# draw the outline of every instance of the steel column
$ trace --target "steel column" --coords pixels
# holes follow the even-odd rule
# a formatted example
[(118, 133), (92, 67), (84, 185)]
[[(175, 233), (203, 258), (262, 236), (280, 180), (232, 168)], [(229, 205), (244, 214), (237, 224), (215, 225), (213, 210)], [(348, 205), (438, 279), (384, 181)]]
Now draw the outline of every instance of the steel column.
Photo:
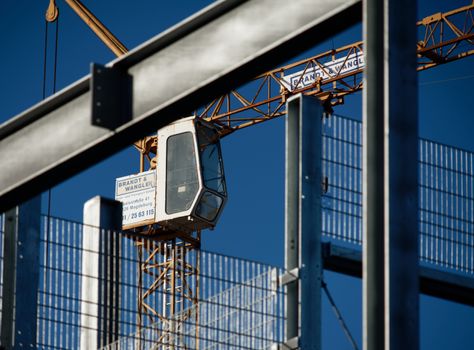
[[(299, 215), (298, 211), (299, 207), (299, 202), (298, 198), (299, 190), (299, 119), (298, 110), (295, 117), (295, 112), (287, 114), (286, 125), (285, 181), (285, 267), (286, 271), (296, 271), (295, 275), (298, 276), (299, 262)], [(286, 297), (286, 340), (290, 340), (299, 336), (299, 288), (297, 279), (295, 279), (287, 284)]]
[(322, 107), (316, 98), (298, 95), (287, 101), (286, 148), (286, 197), (285, 214), (286, 228), (285, 232), (286, 240), (285, 266), (288, 271), (298, 271), (298, 279), (287, 284), (287, 339), (292, 347), (295, 342), (294, 339), (299, 337), (298, 346), (302, 349), (321, 349), (321, 283), (322, 271), (321, 248), (321, 232), (322, 228), (321, 213), (321, 154), (322, 150), (321, 125), (323, 113)]
[(107, 199), (98, 196), (91, 199), (84, 204), (84, 216), (81, 293), (81, 330), (80, 349), (96, 349), (118, 340), (119, 333), (118, 331), (120, 302), (119, 284), (120, 280), (120, 240), (119, 233), (113, 231), (121, 228), (122, 216), (122, 206), (120, 202)]
[(12, 349), (14, 336), (14, 326), (13, 321), (14, 317), (15, 287), (16, 278), (15, 278), (17, 247), (16, 229), (17, 217), (17, 208), (5, 212), (4, 231), (3, 280), (3, 288), (2, 303), (0, 344), (7, 350)]
[(417, 153), (418, 139), (416, 53), (416, 2), (405, 0), (367, 0), (364, 4), (364, 36), (366, 52), (366, 71), (364, 97), (364, 104), (363, 215), (364, 225), (363, 294), (364, 350), (419, 349), (418, 322), (418, 233)]
[(384, 55), (383, 51), (384, 41), (383, 1), (375, 0), (366, 0), (363, 4), (364, 9), (363, 16), (364, 21), (363, 26), (366, 63), (363, 97), (363, 220), (363, 350), (379, 350), (384, 349), (384, 218), (384, 124), (383, 118), (384, 112)]
[(39, 281), (39, 250), (41, 219), (40, 213), (41, 207), (41, 200), (39, 196), (34, 198), (7, 212), (5, 218), (5, 235), (4, 270), (2, 312), (1, 344), (5, 349), (36, 348), (37, 318), (37, 297)]

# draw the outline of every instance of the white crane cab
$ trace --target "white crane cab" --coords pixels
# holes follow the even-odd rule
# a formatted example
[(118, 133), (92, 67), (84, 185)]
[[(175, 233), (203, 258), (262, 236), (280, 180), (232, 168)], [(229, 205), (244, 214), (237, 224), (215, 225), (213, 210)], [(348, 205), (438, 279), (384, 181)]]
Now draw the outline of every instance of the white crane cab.
[(221, 150), (218, 132), (212, 125), (194, 117), (188, 117), (180, 120), (158, 130), (157, 139), (157, 163), (156, 202), (155, 221), (163, 227), (184, 232), (189, 232), (214, 227), (221, 213), (227, 198), (227, 194)]

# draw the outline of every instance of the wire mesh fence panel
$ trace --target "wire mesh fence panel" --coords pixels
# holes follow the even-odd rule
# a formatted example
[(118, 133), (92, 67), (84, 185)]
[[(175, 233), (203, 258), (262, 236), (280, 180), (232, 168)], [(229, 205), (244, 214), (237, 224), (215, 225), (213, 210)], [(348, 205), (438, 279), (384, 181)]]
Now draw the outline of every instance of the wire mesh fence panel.
[(419, 222), (420, 238), (420, 254), (421, 260), (462, 272), (474, 273), (474, 157), (472, 153), (452, 147), (421, 139), (419, 152), (420, 170), (419, 174), (420, 200), (420, 218)]
[[(283, 339), (284, 320), (283, 289), (278, 286), (278, 276), (283, 272), (276, 267), (236, 258), (192, 249), (174, 242), (159, 242), (118, 232), (91, 227), (61, 219), (43, 217), (40, 247), (40, 283), (38, 295), (37, 346), (42, 349), (78, 349), (86, 337), (97, 337), (97, 346), (112, 349), (267, 349)], [(96, 246), (87, 245), (88, 236), (100, 236)], [(169, 260), (165, 252), (169, 252), (172, 246), (174, 260)]]
[[(201, 349), (218, 349), (223, 347), (241, 349), (267, 349), (273, 344), (283, 340), (278, 332), (278, 323), (283, 321), (282, 309), (277, 309), (279, 291), (277, 285), (277, 279), (281, 271), (276, 268), (269, 267), (253, 262), (247, 262), (237, 265), (235, 259), (220, 256), (218, 260), (224, 260), (219, 276), (224, 289), (217, 289), (217, 293), (203, 299), (204, 301), (199, 304), (200, 324), (199, 338), (202, 338)], [(203, 286), (208, 285), (214, 275), (204, 275)], [(236, 278), (229, 276), (231, 272), (236, 273)]]
[(351, 119), (334, 115), (323, 119), (323, 152), (322, 159), (323, 177), (328, 179), (322, 201), (323, 234), (327, 237), (350, 243), (361, 244), (362, 240), (362, 154), (361, 123)]
[(48, 349), (71, 349), (79, 347), (80, 321), (81, 285), (82, 237), (82, 224), (67, 221), (55, 218), (43, 217), (42, 238), (40, 242), (40, 281), (38, 297), (38, 324), (37, 331), (38, 347)]
[[(278, 277), (281, 272), (278, 268), (244, 260), (202, 251), (194, 251), (200, 267), (198, 276), (199, 294), (198, 303), (189, 303), (178, 312), (168, 317), (163, 316), (155, 322), (145, 324), (136, 331), (108, 345), (102, 349), (269, 349), (272, 345), (282, 341), (284, 335), (282, 331), (284, 322), (283, 291), (278, 286)], [(165, 303), (168, 297), (173, 295), (169, 289), (155, 290), (156, 297), (148, 306), (153, 307), (152, 302)], [(197, 286), (189, 285), (190, 289)]]
[[(429, 263), (448, 270), (471, 274), (474, 272), (474, 153), (426, 140), (420, 138), (418, 155), (419, 167), (419, 230), (420, 260), (424, 263)], [(327, 190), (322, 199), (323, 215), (323, 233), (327, 238), (352, 244), (356, 247), (362, 243), (362, 131), (360, 122), (344, 117), (334, 115), (323, 120), (323, 167), (324, 175), (327, 179)]]
[(122, 239), (121, 260), (121, 279), (120, 294), (121, 298), (120, 303), (121, 317), (119, 336), (126, 336), (135, 332), (136, 332), (138, 292), (138, 259), (137, 248), (134, 241), (130, 239)]

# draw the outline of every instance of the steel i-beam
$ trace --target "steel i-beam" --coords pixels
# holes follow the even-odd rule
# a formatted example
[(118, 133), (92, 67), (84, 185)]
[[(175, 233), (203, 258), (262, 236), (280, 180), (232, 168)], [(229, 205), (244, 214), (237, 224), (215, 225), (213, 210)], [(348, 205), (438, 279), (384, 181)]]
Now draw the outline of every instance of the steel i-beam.
[[(360, 21), (361, 17), (361, 0), (301, 0), (297, 1), (275, 0), (244, 1), (239, 0), (219, 1), (106, 66), (130, 74), (132, 82), (131, 116), (121, 116), (124, 124), (116, 126), (112, 123), (106, 123), (112, 130), (91, 122), (91, 77), (87, 76), (59, 93), (10, 120), (0, 127), (0, 163), (2, 167), (0, 174), (0, 212), (8, 209), (20, 202), (60, 182), (111, 155), (147, 134), (189, 113), (205, 103), (263, 72)], [(110, 112), (104, 104), (104, 118), (110, 119)]]

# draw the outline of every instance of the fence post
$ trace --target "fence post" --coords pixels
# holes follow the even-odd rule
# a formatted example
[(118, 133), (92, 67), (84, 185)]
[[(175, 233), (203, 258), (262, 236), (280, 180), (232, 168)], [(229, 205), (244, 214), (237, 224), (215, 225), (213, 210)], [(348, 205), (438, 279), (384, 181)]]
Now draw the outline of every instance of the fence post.
[(120, 230), (122, 221), (122, 203), (97, 196), (84, 203), (84, 222), (82, 252), (82, 276), (81, 299), (81, 330), (80, 349), (96, 349), (118, 340), (119, 327), (120, 291), (119, 286), (121, 269), (120, 262), (120, 238), (115, 230)]
[(1, 345), (6, 349), (37, 348), (37, 299), (39, 279), (39, 250), (41, 219), (41, 198), (38, 196), (7, 212), (5, 216), (4, 267), (2, 308)]
[(286, 194), (285, 213), (285, 266), (286, 270), (298, 276), (298, 279), (289, 278), (287, 285), (287, 334), (286, 345), (291, 348), (295, 348), (321, 350), (321, 281), (322, 271), (321, 248), (321, 232), (322, 228), (321, 213), (321, 186), (322, 180), (321, 154), (322, 150), (321, 127), (323, 112), (322, 106), (316, 98), (298, 95), (289, 99), (287, 103), (286, 148), (286, 177), (285, 190)]

